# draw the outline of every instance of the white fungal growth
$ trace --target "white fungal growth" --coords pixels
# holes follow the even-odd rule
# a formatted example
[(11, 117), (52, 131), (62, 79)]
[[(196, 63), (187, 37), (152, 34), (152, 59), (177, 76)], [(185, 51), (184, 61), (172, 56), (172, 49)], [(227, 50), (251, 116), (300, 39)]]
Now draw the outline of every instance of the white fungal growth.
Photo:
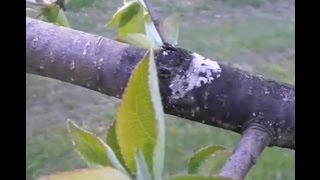
[(174, 99), (178, 99), (184, 97), (187, 93), (195, 88), (199, 88), (203, 85), (212, 83), (213, 80), (220, 77), (221, 71), (221, 69), (218, 63), (209, 59), (203, 57), (196, 53), (192, 53), (193, 59), (192, 59), (189, 67), (183, 75), (177, 75), (173, 78), (169, 87), (171, 88), (172, 92), (172, 98)]
[(270, 94), (270, 90), (269, 92), (268, 88), (264, 87), (264, 94)]
[(32, 47), (35, 48), (37, 43), (39, 39), (37, 37), (33, 39), (32, 42)]
[(162, 55), (163, 53), (163, 56), (165, 56), (169, 54), (165, 51), (163, 51)]
[[(97, 64), (97, 69), (101, 69), (103, 64), (104, 59), (102, 58), (100, 58)], [(96, 64), (95, 65), (96, 67)]]

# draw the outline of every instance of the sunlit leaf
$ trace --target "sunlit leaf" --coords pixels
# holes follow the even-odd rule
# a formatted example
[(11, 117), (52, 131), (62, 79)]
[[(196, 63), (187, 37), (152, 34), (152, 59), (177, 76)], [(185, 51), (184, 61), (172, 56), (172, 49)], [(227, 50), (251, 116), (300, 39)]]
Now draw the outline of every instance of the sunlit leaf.
[(137, 180), (152, 180), (151, 176), (149, 172), (149, 170), (142, 153), (138, 150), (136, 154), (136, 158), (137, 174)]
[(154, 177), (156, 180), (161, 178), (163, 172), (165, 155), (165, 123), (164, 112), (162, 102), (157, 74), (156, 64), (155, 63), (154, 58), (154, 54), (152, 49), (150, 49), (149, 60), (149, 76), (148, 80), (150, 95), (151, 93), (151, 98), (153, 105), (152, 107), (155, 114), (155, 118), (157, 125), (157, 139), (155, 148), (153, 154), (153, 171)]
[(121, 36), (126, 35), (132, 33), (144, 33), (144, 24), (143, 13), (143, 9), (138, 1), (134, 0), (136, 1), (131, 1), (126, 3), (115, 13), (110, 21), (106, 24), (106, 28), (117, 28), (118, 30), (118, 35)]
[(68, 129), (72, 137), (73, 143), (76, 149), (83, 158), (90, 163), (96, 165), (107, 166), (111, 166), (116, 168), (124, 173), (126, 173), (126, 172), (116, 157), (116, 156), (110, 147), (106, 144), (98, 137), (94, 135), (94, 134), (83, 129), (78, 126), (73, 122), (72, 121), (68, 121)]
[(43, 14), (47, 19), (50, 23), (51, 22), (55, 23), (57, 20), (59, 13), (60, 9), (59, 6), (55, 5), (50, 5), (52, 6), (49, 6), (45, 8), (43, 8)]
[(149, 15), (147, 14), (145, 14), (144, 17), (144, 24), (146, 35), (153, 40), (156, 45), (160, 47), (164, 44), (163, 43), (159, 33), (156, 28)]
[(122, 99), (117, 115), (116, 128), (116, 132), (120, 149), (127, 166), (132, 172), (136, 172), (135, 154), (137, 149), (140, 149), (148, 166), (149, 170), (153, 170), (154, 177), (161, 177), (163, 167), (164, 151), (164, 118), (157, 78), (153, 51), (151, 48), (133, 71)]
[(117, 170), (110, 167), (98, 167), (100, 168), (81, 169), (67, 172), (63, 172), (39, 178), (38, 180), (110, 180), (130, 180), (130, 178), (124, 174)]
[(49, 22), (55, 23), (62, 26), (69, 27), (70, 27), (70, 25), (65, 15), (63, 10), (58, 7), (60, 6), (55, 5), (51, 5), (47, 7), (42, 9), (42, 12), (45, 17), (46, 17)]
[(111, 125), (108, 129), (106, 141), (107, 143), (113, 151), (115, 155), (121, 164), (127, 171), (128, 173), (129, 169), (126, 166), (122, 156), (118, 142), (116, 135), (116, 131), (115, 126), (116, 124), (115, 120), (114, 120)]
[(132, 3), (132, 5), (125, 9), (123, 12), (122, 16), (120, 18), (119, 24), (119, 28), (123, 27), (124, 26), (131, 20), (132, 20), (133, 17), (137, 15), (141, 8), (140, 9), (140, 4), (138, 3)]
[(200, 166), (213, 154), (220, 150), (226, 150), (226, 148), (222, 146), (216, 145), (211, 145), (213, 146), (208, 146), (199, 150), (193, 155), (189, 161), (188, 166), (188, 173), (191, 174), (197, 173)]
[(145, 0), (138, 0), (140, 4), (141, 4), (144, 9), (147, 9), (146, 5), (144, 1)]
[(125, 6), (123, 6), (117, 10), (117, 11), (112, 17), (110, 21), (106, 24), (106, 28), (117, 28), (119, 26), (121, 18), (128, 8), (136, 3), (135, 1), (131, 1), (127, 3), (125, 1), (124, 5)]
[(182, 17), (182, 14), (177, 13), (167, 17), (163, 22), (163, 29), (164, 35), (167, 41), (172, 44), (176, 45), (178, 44), (179, 28)]
[(210, 176), (218, 173), (224, 165), (229, 157), (231, 156), (232, 152), (229, 150), (221, 150), (216, 152), (209, 157), (207, 159), (199, 168), (198, 172), (202, 175)]
[(153, 43), (147, 36), (141, 33), (132, 33), (134, 34), (130, 34), (116, 37), (116, 40), (122, 42), (127, 43), (133, 46), (141, 48), (147, 48), (145, 49), (151, 48), (155, 49), (160, 48), (154, 44)]

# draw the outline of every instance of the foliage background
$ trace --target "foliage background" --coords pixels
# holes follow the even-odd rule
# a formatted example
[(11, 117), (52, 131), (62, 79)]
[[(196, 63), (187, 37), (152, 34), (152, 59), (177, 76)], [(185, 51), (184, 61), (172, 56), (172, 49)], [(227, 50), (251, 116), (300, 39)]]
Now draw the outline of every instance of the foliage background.
[[(216, 59), (256, 74), (260, 74), (271, 79), (294, 84), (295, 74), (295, 0), (289, 0), (164, 0), (153, 0), (155, 8), (160, 14), (162, 18), (174, 12), (180, 12), (184, 14), (184, 20), (181, 28), (179, 41), (181, 47), (190, 49), (210, 58)], [(26, 157), (26, 163), (27, 179), (33, 179), (39, 176), (61, 171), (84, 167), (87, 166), (73, 149), (71, 142), (66, 130), (66, 120), (69, 118), (75, 121), (83, 127), (96, 133), (105, 139), (106, 129), (114, 116), (119, 100), (79, 87), (50, 79), (27, 74), (26, 79)], [(168, 115), (166, 119), (167, 134), (165, 171), (169, 174), (185, 174), (187, 162), (193, 152), (206, 145), (219, 144), (232, 148), (241, 136), (237, 134), (201, 124), (184, 120)], [(66, 13), (72, 28), (113, 38), (115, 32), (103, 29), (105, 24), (116, 10), (123, 2), (119, 0), (71, 0)], [(283, 180), (291, 180), (295, 179), (294, 151), (277, 148), (267, 148), (247, 177), (248, 180), (264, 179)]]

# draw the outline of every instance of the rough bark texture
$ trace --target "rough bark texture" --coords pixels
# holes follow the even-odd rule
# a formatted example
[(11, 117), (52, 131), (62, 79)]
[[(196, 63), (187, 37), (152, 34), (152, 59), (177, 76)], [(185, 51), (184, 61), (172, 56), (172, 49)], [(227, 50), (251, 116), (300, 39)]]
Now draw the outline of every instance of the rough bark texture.
[[(274, 145), (285, 148), (295, 149), (295, 88), (290, 85), (264, 79), (250, 74), (235, 68), (204, 58), (197, 54), (183, 49), (166, 47), (156, 53), (156, 61), (158, 69), (160, 87), (165, 113), (240, 133), (252, 125), (261, 127), (270, 135), (271, 139), (270, 145)], [(26, 23), (26, 72), (56, 79), (91, 89), (107, 95), (120, 98), (134, 67), (144, 55), (145, 50), (136, 48), (102, 37), (70, 29), (55, 26), (51, 24), (27, 18)]]

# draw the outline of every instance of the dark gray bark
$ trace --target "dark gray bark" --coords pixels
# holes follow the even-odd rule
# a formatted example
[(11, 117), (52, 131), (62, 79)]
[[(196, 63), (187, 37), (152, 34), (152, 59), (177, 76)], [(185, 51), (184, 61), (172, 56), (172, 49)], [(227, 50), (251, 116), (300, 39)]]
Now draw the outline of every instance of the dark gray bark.
[[(295, 149), (295, 88), (290, 85), (264, 79), (218, 62), (208, 60), (194, 53), (178, 48), (165, 48), (156, 53), (156, 61), (158, 69), (160, 88), (165, 112), (169, 114), (236, 132), (241, 133), (248, 127), (260, 127), (267, 133), (271, 140), (269, 146), (273, 145), (285, 148)], [(91, 89), (107, 95), (120, 98), (132, 71), (135, 66), (144, 55), (145, 50), (136, 48), (102, 37), (58, 26), (26, 18), (26, 72), (56, 79)]]

